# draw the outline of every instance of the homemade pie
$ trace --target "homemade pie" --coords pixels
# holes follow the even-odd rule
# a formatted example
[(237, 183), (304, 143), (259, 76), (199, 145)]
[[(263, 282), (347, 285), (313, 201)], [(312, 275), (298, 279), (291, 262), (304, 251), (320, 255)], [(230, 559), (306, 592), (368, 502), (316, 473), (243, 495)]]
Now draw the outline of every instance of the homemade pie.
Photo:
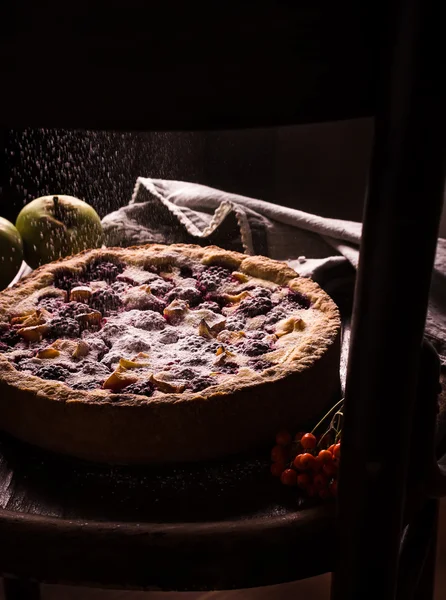
[(279, 428), (293, 429), (320, 414), (333, 400), (339, 389), (339, 353), (340, 317), (335, 303), (314, 281), (300, 277), (284, 263), (260, 256), (249, 256), (217, 248), (178, 244), (92, 250), (41, 267), (12, 287), (0, 293), (0, 428), (20, 439), (56, 452), (94, 461), (114, 463), (159, 463), (210, 459), (249, 450), (271, 442)]

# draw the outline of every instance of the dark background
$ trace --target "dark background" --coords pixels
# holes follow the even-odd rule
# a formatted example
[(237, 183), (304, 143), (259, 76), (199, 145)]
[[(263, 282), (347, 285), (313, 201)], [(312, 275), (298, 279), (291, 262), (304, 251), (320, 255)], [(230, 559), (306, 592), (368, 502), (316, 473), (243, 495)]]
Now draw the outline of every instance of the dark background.
[[(132, 133), (50, 130), (2, 130), (1, 145), (5, 150), (0, 201), (0, 214), (13, 222), (24, 203), (44, 194), (64, 193), (76, 196), (92, 204), (101, 216), (129, 202), (137, 176), (156, 177), (192, 181), (330, 217), (361, 220), (368, 165), (373, 135), (373, 123), (370, 118), (321, 124), (232, 131), (204, 132), (142, 132)], [(446, 237), (446, 219), (444, 214), (441, 235)]]

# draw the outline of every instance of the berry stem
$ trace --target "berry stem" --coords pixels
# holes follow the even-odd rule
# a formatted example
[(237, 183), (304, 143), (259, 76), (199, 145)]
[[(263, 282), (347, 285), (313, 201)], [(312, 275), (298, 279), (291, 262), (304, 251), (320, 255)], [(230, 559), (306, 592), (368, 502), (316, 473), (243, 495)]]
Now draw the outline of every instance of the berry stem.
[[(339, 428), (340, 424), (340, 417), (344, 415), (343, 414), (341, 411), (337, 411), (334, 415), (331, 421), (330, 426), (332, 428), (336, 429), (336, 432)], [(336, 425), (335, 427), (335, 423), (336, 421)]]
[(319, 427), (344, 401), (344, 398), (343, 398), (337, 402), (322, 418), (313, 429), (311, 432), (313, 435), (315, 432)]

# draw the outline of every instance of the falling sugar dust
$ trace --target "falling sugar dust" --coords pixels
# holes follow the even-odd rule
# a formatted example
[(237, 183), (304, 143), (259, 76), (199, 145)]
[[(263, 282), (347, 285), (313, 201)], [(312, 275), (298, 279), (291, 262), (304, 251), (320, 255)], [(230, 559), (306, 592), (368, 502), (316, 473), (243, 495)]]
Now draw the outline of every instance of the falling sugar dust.
[(191, 132), (131, 132), (75, 131), (43, 129), (27, 129), (21, 131), (11, 130), (6, 133), (6, 179), (1, 214), (13, 222), (23, 205), (38, 197), (56, 193), (70, 195), (84, 200), (93, 206), (101, 218), (106, 214), (128, 203), (131, 197), (137, 177), (142, 176), (199, 181), (203, 174), (202, 158), (204, 142), (203, 134)]
[[(0, 215), (14, 223), (21, 210), (36, 198), (55, 194), (71, 196), (85, 201), (95, 209), (100, 218), (126, 204), (130, 201), (136, 180), (140, 175), (168, 179), (203, 180), (203, 154), (205, 134), (189, 132), (131, 132), (77, 131), (42, 129), (6, 130), (2, 135), (4, 157), (1, 181), (1, 200)], [(37, 249), (44, 239), (43, 262), (57, 258), (57, 250), (52, 240), (57, 238), (57, 234), (40, 231), (37, 239), (26, 246), (31, 251), (24, 254), (30, 258), (30, 252), (41, 254)], [(6, 257), (10, 261), (9, 252), (3, 252)], [(63, 239), (59, 245), (65, 246)], [(35, 262), (34, 267), (41, 263)]]

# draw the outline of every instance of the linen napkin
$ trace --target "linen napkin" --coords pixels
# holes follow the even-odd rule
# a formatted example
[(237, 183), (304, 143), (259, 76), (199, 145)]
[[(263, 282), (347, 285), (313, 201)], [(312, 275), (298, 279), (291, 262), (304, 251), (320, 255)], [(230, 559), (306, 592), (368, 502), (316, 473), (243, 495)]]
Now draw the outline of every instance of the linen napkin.
[[(106, 235), (106, 244), (110, 246), (126, 246), (152, 242), (165, 243), (193, 243), (203, 245), (215, 244), (225, 248), (251, 254), (261, 254), (285, 261), (301, 275), (311, 277), (321, 285), (346, 312), (351, 307), (362, 226), (360, 222), (332, 219), (193, 183), (138, 177), (130, 204), (104, 217), (103, 224)], [(446, 367), (446, 239), (438, 239), (425, 335), (433, 344), (440, 355), (442, 365)]]

